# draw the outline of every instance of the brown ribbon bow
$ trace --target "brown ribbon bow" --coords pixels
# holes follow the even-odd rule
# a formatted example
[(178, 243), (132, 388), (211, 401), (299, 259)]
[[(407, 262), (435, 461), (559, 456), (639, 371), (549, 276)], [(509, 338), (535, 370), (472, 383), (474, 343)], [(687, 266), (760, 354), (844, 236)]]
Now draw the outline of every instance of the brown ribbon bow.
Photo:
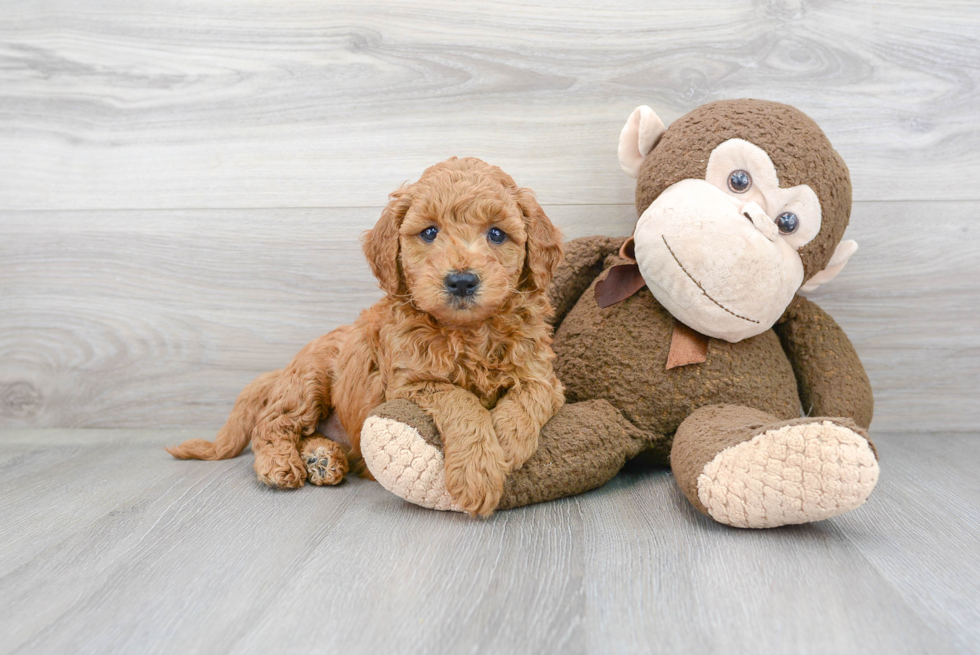
[[(646, 286), (635, 259), (634, 241), (631, 236), (620, 248), (619, 257), (633, 261), (632, 263), (616, 265), (610, 268), (605, 277), (597, 282), (595, 288), (595, 300), (600, 308), (605, 308), (623, 301), (632, 296)], [(709, 337), (701, 334), (675, 319), (666, 366), (667, 370), (686, 365), (706, 362)]]

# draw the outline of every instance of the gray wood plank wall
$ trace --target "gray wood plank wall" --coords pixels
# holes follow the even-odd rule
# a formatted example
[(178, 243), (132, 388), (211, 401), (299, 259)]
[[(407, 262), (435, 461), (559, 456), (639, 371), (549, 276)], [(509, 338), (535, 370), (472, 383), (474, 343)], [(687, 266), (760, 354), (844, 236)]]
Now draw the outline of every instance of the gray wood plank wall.
[(849, 234), (863, 246), (841, 277), (814, 295), (849, 332), (871, 375), (877, 398), (876, 430), (974, 431), (980, 417), (980, 233), (974, 223), (980, 208), (980, 5), (972, 1), (710, 2), (406, 2), (294, 0), (235, 2), (12, 0), (0, 5), (0, 427), (218, 427), (241, 386), (261, 371), (281, 366), (305, 341), (351, 319), (379, 295), (357, 245), (358, 235), (374, 223), (388, 192), (448, 155), (476, 155), (499, 165), (535, 191), (569, 238), (591, 234), (627, 234), (635, 218), (632, 181), (620, 172), (614, 153), (619, 129), (634, 105), (651, 104), (668, 122), (705, 101), (735, 97), (758, 97), (793, 103), (817, 119), (852, 169), (856, 201)]

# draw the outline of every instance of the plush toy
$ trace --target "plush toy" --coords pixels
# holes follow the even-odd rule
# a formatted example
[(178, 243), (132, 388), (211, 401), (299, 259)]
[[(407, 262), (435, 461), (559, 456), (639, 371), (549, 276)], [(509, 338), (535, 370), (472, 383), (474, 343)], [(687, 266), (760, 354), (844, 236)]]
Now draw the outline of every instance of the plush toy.
[[(637, 179), (636, 204), (639, 217), (631, 239), (596, 237), (572, 241), (549, 293), (555, 309), (556, 372), (565, 386), (566, 404), (542, 430), (537, 453), (507, 480), (501, 510), (582, 492), (603, 485), (631, 458), (644, 453), (651, 462), (671, 467), (682, 492), (699, 511), (726, 525), (759, 528), (821, 520), (855, 508), (868, 498), (878, 479), (877, 455), (866, 432), (872, 417), (873, 402), (869, 381), (855, 351), (842, 329), (814, 303), (797, 294), (833, 279), (856, 249), (854, 241), (842, 241), (852, 204), (848, 168), (815, 123), (796, 108), (763, 100), (716, 101), (694, 110), (667, 128), (648, 106), (635, 109), (622, 131), (618, 150), (622, 169)], [(439, 436), (427, 414), (405, 400), (379, 406), (364, 425), (361, 448), (370, 471), (387, 488), (411, 502), (438, 509), (456, 509), (444, 486)]]

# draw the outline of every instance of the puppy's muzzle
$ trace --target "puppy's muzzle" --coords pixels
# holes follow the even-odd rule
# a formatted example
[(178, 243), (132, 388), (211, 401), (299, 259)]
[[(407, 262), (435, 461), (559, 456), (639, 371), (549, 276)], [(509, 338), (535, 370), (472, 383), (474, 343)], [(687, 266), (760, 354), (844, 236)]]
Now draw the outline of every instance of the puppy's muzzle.
[(446, 275), (444, 279), (444, 286), (447, 292), (452, 296), (456, 298), (464, 299), (472, 297), (476, 292), (480, 284), (480, 279), (478, 275), (470, 271), (453, 271)]

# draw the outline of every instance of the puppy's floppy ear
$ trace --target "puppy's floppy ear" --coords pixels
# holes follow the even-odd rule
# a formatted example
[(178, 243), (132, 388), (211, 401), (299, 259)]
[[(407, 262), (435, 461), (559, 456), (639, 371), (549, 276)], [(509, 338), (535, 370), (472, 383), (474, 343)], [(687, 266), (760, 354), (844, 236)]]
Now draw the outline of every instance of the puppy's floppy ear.
[(546, 290), (558, 266), (563, 259), (562, 234), (552, 223), (536, 200), (531, 189), (519, 188), (517, 192), (517, 201), (523, 213), (527, 236), (525, 261), (521, 284), (523, 288), (540, 291)]
[(363, 235), (363, 250), (374, 274), (379, 281), (381, 289), (388, 294), (396, 295), (400, 292), (401, 280), (399, 257), (399, 232), (401, 224), (411, 204), (410, 187), (402, 187), (389, 195), (389, 201), (375, 227)]

